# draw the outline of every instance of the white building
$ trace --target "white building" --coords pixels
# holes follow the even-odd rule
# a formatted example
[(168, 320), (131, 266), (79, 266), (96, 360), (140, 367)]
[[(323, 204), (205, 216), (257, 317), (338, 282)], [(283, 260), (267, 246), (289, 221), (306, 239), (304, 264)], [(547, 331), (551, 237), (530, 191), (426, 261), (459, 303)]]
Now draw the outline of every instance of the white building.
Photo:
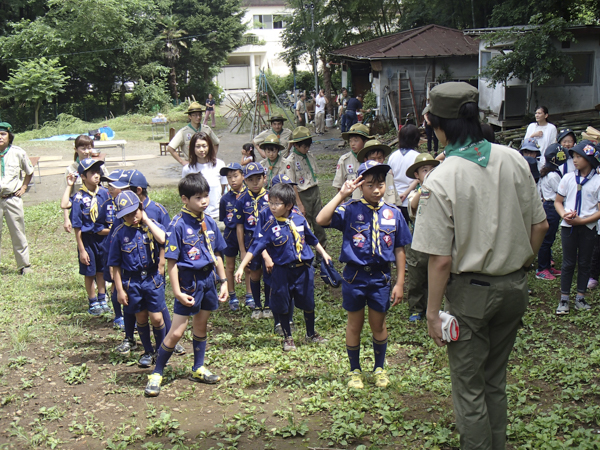
[[(280, 59), (279, 55), (283, 50), (281, 42), (281, 34), (286, 25), (286, 21), (291, 17), (292, 11), (287, 9), (285, 0), (245, 0), (244, 3), (247, 8), (244, 21), (248, 26), (248, 30), (244, 38), (245, 44), (238, 48), (229, 55), (227, 64), (217, 78), (218, 84), (226, 90), (247, 89), (254, 91), (259, 70), (269, 70), (278, 75), (287, 75), (290, 71), (287, 65)], [(308, 70), (309, 68), (299, 67), (300, 70)]]

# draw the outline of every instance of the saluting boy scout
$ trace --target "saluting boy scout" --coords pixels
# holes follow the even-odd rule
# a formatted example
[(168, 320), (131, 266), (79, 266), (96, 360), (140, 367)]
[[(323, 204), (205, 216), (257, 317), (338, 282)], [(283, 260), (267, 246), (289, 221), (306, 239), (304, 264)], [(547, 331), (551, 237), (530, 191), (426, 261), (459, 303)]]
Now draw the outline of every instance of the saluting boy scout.
[[(25, 193), (35, 170), (23, 149), (12, 144), (14, 136), (11, 132), (12, 128), (10, 124), (3, 121), (0, 125), (0, 161), (1, 165), (0, 182), (0, 243), (2, 230), (2, 217), (5, 218), (10, 234), (18, 270), (23, 275), (30, 272), (29, 249), (25, 233), (23, 202), (21, 197)], [(26, 177), (21, 178), (22, 171)]]
[(287, 119), (281, 115), (277, 115), (270, 118), (271, 128), (260, 133), (253, 140), (254, 146), (258, 149), (259, 153), (263, 158), (267, 157), (260, 144), (264, 142), (269, 135), (275, 134), (283, 147), (282, 153), (282, 157), (286, 158), (289, 154), (290, 140), (292, 136), (292, 131), (287, 128), (283, 128), (284, 123)]
[(284, 145), (281, 144), (279, 139), (275, 134), (271, 134), (258, 146), (266, 155), (266, 159), (260, 162), (265, 170), (267, 189), (271, 187), (272, 181), (274, 177), (285, 172), (285, 156), (280, 153), (284, 149)]
[[(374, 137), (369, 135), (369, 127), (362, 124), (356, 124), (351, 127), (349, 131), (342, 133), (342, 138), (349, 141), (350, 151), (342, 155), (339, 159), (337, 164), (336, 171), (332, 185), (340, 191), (345, 181), (351, 181), (357, 178), (357, 172), (360, 164), (365, 161), (358, 159), (358, 154), (363, 148), (368, 140)], [(360, 199), (362, 194), (359, 190), (355, 190), (352, 195), (352, 199)]]
[[(286, 165), (286, 170), (285, 174), (295, 183), (294, 189), (296, 193), (296, 204), (301, 213), (305, 216), (318, 240), (325, 249), (326, 247), (327, 236), (323, 228), (316, 221), (316, 216), (322, 208), (322, 202), (316, 174), (317, 162), (315, 157), (310, 151), (310, 147), (312, 143), (312, 137), (308, 128), (304, 127), (297, 127), (293, 132), (291, 141), (293, 148), (289, 156), (285, 159)], [(316, 261), (319, 265), (321, 260), (319, 254)]]

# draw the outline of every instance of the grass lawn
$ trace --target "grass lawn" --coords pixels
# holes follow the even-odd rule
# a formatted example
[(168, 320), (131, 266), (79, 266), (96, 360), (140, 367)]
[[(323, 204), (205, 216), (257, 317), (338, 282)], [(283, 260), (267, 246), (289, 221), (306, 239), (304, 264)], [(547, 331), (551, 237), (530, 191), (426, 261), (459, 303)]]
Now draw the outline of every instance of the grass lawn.
[[(206, 365), (222, 377), (222, 383), (212, 386), (193, 383), (186, 378), (192, 364), (191, 329), (182, 341), (188, 352), (184, 357), (173, 356), (165, 373), (162, 392), (158, 398), (144, 398), (143, 391), (150, 371), (137, 368), (137, 353), (125, 359), (111, 351), (124, 338), (121, 332), (112, 329), (112, 316), (89, 317), (85, 292), (78, 268), (74, 236), (64, 233), (58, 203), (52, 202), (26, 208), (25, 215), (34, 271), (27, 279), (16, 275), (9, 236), (5, 228), (2, 246), (4, 257), (0, 270), (0, 320), (3, 332), (0, 336), (0, 447), (5, 448), (213, 449), (384, 448), (449, 448), (458, 446), (451, 397), (450, 378), (445, 350), (437, 348), (427, 334), (426, 323), (409, 324), (406, 303), (389, 311), (387, 368), (393, 383), (385, 390), (376, 389), (369, 379), (363, 391), (350, 391), (346, 386), (348, 366), (344, 340), (346, 316), (341, 306), (341, 291), (327, 287), (316, 277), (316, 329), (330, 341), (326, 346), (305, 345), (302, 313), (295, 312), (297, 352), (284, 354), (268, 320), (252, 321), (247, 308), (233, 314), (225, 304), (211, 317)], [(509, 365), (509, 448), (600, 448), (600, 332), (596, 329), (599, 311), (597, 290), (590, 295), (591, 310), (558, 317), (553, 313), (557, 303), (559, 282), (538, 281), (530, 274), (531, 301)], [(331, 168), (337, 163), (337, 155), (319, 155), (319, 170), (324, 202), (333, 196)], [(176, 214), (181, 205), (174, 188), (150, 192), (151, 197)], [(362, 366), (368, 373), (373, 364), (370, 331), (363, 330), (361, 356)], [(338, 231), (329, 231), (328, 251), (337, 260), (341, 241)], [(558, 268), (561, 261), (560, 242), (555, 243), (554, 257)], [(167, 304), (172, 305), (171, 286), (167, 287)]]

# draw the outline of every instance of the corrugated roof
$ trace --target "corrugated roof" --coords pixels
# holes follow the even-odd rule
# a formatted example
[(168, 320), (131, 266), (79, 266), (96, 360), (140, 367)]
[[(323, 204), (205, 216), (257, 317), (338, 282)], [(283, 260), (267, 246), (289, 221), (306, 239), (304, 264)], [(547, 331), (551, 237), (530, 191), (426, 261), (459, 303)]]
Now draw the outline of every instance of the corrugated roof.
[(335, 50), (332, 54), (359, 59), (389, 59), (459, 56), (468, 55), (478, 55), (478, 43), (474, 38), (464, 35), (462, 31), (436, 25), (428, 25), (422, 27), (397, 33), (368, 41), (363, 43), (350, 46)]
[(243, 0), (243, 5), (247, 7), (250, 6), (286, 6), (286, 1), (284, 0)]

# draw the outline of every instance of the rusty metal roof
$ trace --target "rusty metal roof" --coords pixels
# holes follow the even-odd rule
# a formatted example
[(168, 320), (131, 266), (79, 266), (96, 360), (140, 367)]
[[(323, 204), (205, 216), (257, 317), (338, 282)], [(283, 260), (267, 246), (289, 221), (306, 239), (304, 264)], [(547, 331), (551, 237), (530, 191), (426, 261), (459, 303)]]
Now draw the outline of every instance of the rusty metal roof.
[(478, 42), (470, 36), (464, 35), (462, 31), (437, 25), (429, 25), (374, 39), (369, 41), (335, 50), (332, 54), (351, 58), (372, 60), (377, 59), (393, 59), (439, 57), (460, 56), (470, 56), (478, 54)]

